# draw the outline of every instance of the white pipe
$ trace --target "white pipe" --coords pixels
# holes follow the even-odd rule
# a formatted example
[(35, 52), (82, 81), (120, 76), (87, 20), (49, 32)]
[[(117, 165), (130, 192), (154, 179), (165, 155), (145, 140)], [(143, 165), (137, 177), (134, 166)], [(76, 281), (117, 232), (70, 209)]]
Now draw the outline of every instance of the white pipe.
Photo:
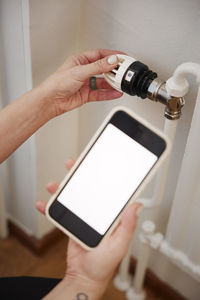
[(128, 251), (121, 264), (120, 265), (119, 272), (115, 278), (114, 279), (114, 283), (115, 287), (116, 287), (121, 291), (125, 291), (130, 287), (131, 283), (131, 277), (129, 271), (130, 262), (131, 254), (132, 244), (131, 242)]
[[(185, 253), (179, 250), (173, 248), (167, 240), (168, 239), (164, 239), (162, 234), (158, 232), (154, 234), (155, 224), (150, 221), (145, 221), (142, 226), (143, 231), (140, 234), (141, 247), (141, 251), (139, 257), (141, 256), (142, 260), (139, 272), (138, 278), (134, 280), (134, 289), (136, 294), (142, 291), (141, 281), (145, 280), (144, 279), (144, 261), (146, 261), (146, 257), (149, 256), (149, 249), (151, 248), (159, 250), (162, 254), (168, 257), (170, 261), (177, 265), (186, 272), (190, 274), (194, 278), (200, 282), (200, 265), (193, 263)], [(150, 234), (148, 228), (152, 227), (153, 229)], [(142, 257), (142, 253), (147, 256)], [(130, 300), (135, 299), (134, 297)], [(138, 268), (139, 270), (139, 265)]]
[[(140, 293), (143, 298), (144, 292), (142, 288), (144, 281), (145, 274), (147, 267), (151, 249), (148, 245), (143, 243), (140, 250), (137, 265), (136, 271), (133, 284), (131, 288), (127, 292), (127, 299), (130, 300), (135, 299)], [(152, 199), (143, 199), (149, 201), (143, 203), (145, 207), (154, 207), (159, 205), (163, 198), (165, 190), (168, 172), (171, 157), (171, 153), (162, 167), (158, 172), (155, 185), (154, 192)], [(173, 120), (165, 119), (164, 129), (164, 133), (168, 136), (172, 143), (173, 144), (177, 128), (178, 120)], [(144, 231), (148, 232), (148, 229), (143, 228)], [(140, 200), (138, 198), (138, 203)], [(128, 267), (127, 270), (128, 273)]]
[[(161, 202), (162, 200), (165, 192), (165, 188), (167, 179), (168, 172), (170, 160), (171, 158), (171, 153), (160, 169), (157, 174), (155, 186), (154, 190), (154, 194), (152, 200), (151, 206), (149, 207), (158, 206)], [(173, 120), (165, 119), (164, 129), (164, 133), (168, 136), (173, 146), (174, 138), (175, 138), (178, 121), (179, 120)]]
[[(150, 198), (138, 198), (137, 201), (138, 202), (143, 204), (145, 208), (150, 208), (158, 206), (162, 200), (164, 195), (166, 182), (168, 173), (169, 165), (171, 158), (172, 151), (169, 156), (161, 168), (158, 172), (156, 176), (156, 181), (154, 189), (153, 196)], [(174, 120), (172, 121), (168, 119), (165, 119), (164, 129), (164, 133), (168, 136), (173, 146), (173, 143), (175, 138), (178, 121), (179, 120)]]
[(145, 221), (142, 226), (142, 230), (143, 234), (140, 234), (139, 238), (140, 242), (138, 262), (136, 268), (135, 277), (134, 277), (132, 286), (127, 290), (126, 295), (127, 299), (130, 300), (144, 300), (145, 298), (145, 293), (143, 289), (143, 285), (145, 277), (146, 267), (148, 263), (149, 258), (151, 249), (150, 245), (148, 242), (147, 237), (149, 237), (153, 235), (155, 230), (155, 225), (154, 223), (150, 221)]
[(168, 240), (163, 240), (161, 244), (159, 249), (161, 253), (168, 257), (171, 261), (177, 265), (186, 272), (190, 274), (194, 279), (200, 281), (200, 265), (198, 265), (192, 262), (185, 253), (179, 250), (173, 248), (167, 241)]
[[(200, 274), (200, 266), (194, 266), (186, 256), (183, 252), (172, 249), (163, 239), (161, 234), (159, 233), (155, 235), (148, 235), (148, 237), (146, 233), (142, 235), (150, 239), (149, 248), (145, 245), (143, 245), (138, 260), (138, 265), (136, 270), (135, 279), (133, 285), (130, 289), (130, 293), (127, 291), (127, 300), (134, 300), (139, 299), (138, 297), (141, 293), (141, 300), (143, 292), (142, 291), (142, 286), (144, 281), (145, 271), (147, 266), (150, 253), (150, 246), (157, 248), (161, 245), (162, 252), (175, 260), (180, 262), (195, 275)], [(167, 81), (169, 94), (175, 96), (180, 97), (184, 96), (188, 89), (188, 83), (184, 76), (189, 73), (197, 76), (197, 82), (200, 82), (200, 65), (196, 64), (188, 63), (182, 65), (178, 67), (171, 78)], [(160, 203), (164, 195), (170, 159), (170, 156), (157, 176), (157, 180), (153, 200), (154, 202), (156, 198), (157, 204)], [(175, 136), (178, 121), (165, 120), (164, 132), (166, 133), (173, 143)]]
[(200, 109), (200, 85), (199, 87), (196, 102), (189, 132), (187, 139), (183, 161), (180, 171), (174, 197), (175, 200), (172, 205), (171, 212), (166, 232), (166, 239), (170, 245), (174, 248), (180, 249), (189, 255), (187, 256), (192, 258), (193, 262), (200, 263), (200, 258), (199, 254), (200, 246), (200, 241), (198, 238), (195, 243), (196, 230), (200, 227), (200, 220), (199, 216), (200, 206), (200, 187), (199, 183), (200, 173), (200, 157), (199, 159), (200, 147), (199, 139), (200, 123), (199, 115)]
[[(171, 153), (164, 163), (160, 170), (159, 170), (157, 175), (156, 182), (154, 190), (154, 194), (152, 198), (148, 199), (144, 198), (140, 198), (136, 201), (141, 203), (145, 206), (143, 207), (150, 208), (159, 205), (163, 197), (165, 190), (166, 182), (167, 178), (170, 159), (171, 157)], [(131, 254), (130, 250), (131, 246), (128, 252), (124, 259), (123, 260), (120, 266), (119, 274), (116, 277), (114, 281), (115, 282), (115, 286), (120, 290), (125, 290), (127, 289), (125, 288), (130, 286), (130, 284), (129, 265), (126, 263), (130, 261)], [(166, 119), (165, 118), (164, 132), (169, 138), (172, 142), (172, 145), (175, 137), (178, 120), (173, 120), (173, 121)], [(145, 273), (145, 271), (147, 267), (148, 262), (148, 258), (144, 259), (141, 255), (138, 259), (138, 263), (141, 267), (141, 262), (143, 261), (142, 265)], [(139, 278), (141, 278), (141, 276), (137, 274), (141, 272), (139, 268), (139, 271), (137, 266), (137, 270), (136, 274)], [(144, 252), (145, 257), (149, 256), (148, 251), (144, 250), (145, 254)], [(140, 281), (142, 285), (142, 280), (137, 278), (137, 282)]]
[[(135, 294), (140, 294), (144, 292), (143, 289), (143, 285), (145, 277), (146, 269), (146, 267), (148, 263), (149, 258), (151, 249), (148, 243), (141, 243), (139, 250), (138, 263), (137, 263), (135, 275), (133, 285)], [(128, 295), (130, 295), (130, 291), (129, 293), (127, 292)]]
[(184, 77), (188, 74), (194, 75), (196, 77), (197, 83), (200, 83), (200, 64), (194, 63), (184, 63), (180, 65), (179, 65), (174, 72), (173, 76), (166, 81), (166, 88), (169, 95), (177, 97), (182, 97), (187, 93), (189, 88), (189, 84), (186, 78)]
[[(142, 235), (140, 238), (141, 243), (140, 244), (139, 254), (138, 261), (136, 268), (136, 270), (134, 280), (134, 284), (133, 284), (136, 295), (137, 294), (141, 293), (143, 288), (144, 279), (146, 270), (146, 266), (147, 266), (150, 254), (150, 245), (143, 240), (141, 240)], [(154, 227), (153, 230), (149, 233), (152, 234), (153, 234)]]
[(173, 76), (175, 81), (177, 82), (177, 84), (182, 81), (187, 74), (189, 74), (193, 75), (197, 77), (197, 82), (200, 82), (200, 65), (196, 63), (192, 63), (186, 62), (188, 63), (184, 63), (178, 66), (174, 72)]
[[(192, 63), (185, 63), (178, 67), (175, 71), (173, 76), (167, 81), (166, 86), (169, 95), (180, 97), (184, 96), (187, 93), (189, 84), (184, 77), (187, 73), (189, 73), (197, 76), (197, 82), (200, 82), (200, 65)], [(165, 190), (168, 172), (171, 155), (170, 155), (157, 175), (155, 187), (153, 197), (150, 199), (146, 199), (140, 198), (137, 202), (141, 201), (145, 207), (153, 207), (159, 205), (163, 198)], [(129, 292), (127, 290), (127, 299), (139, 299), (139, 294), (136, 295), (135, 289), (136, 287), (137, 292), (142, 290), (142, 286), (144, 279), (145, 270), (146, 270), (148, 262), (148, 258), (150, 254), (150, 250), (147, 246), (142, 251), (144, 255), (139, 255), (137, 269), (136, 267), (135, 283)], [(164, 132), (169, 138), (173, 144), (177, 128), (178, 120), (172, 120), (165, 119)], [(128, 277), (128, 268), (126, 262), (130, 260), (129, 253), (128, 253), (125, 259), (122, 263), (121, 271), (123, 274), (119, 273), (118, 278), (122, 278), (124, 276)], [(141, 299), (143, 299), (142, 292), (141, 293)]]

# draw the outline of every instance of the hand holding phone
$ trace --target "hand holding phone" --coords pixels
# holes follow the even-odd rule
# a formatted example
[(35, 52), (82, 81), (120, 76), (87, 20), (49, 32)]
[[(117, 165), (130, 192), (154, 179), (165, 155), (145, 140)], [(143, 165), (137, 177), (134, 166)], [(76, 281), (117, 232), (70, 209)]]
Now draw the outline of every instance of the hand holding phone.
[[(54, 292), (54, 298), (59, 297), (63, 294), (67, 297), (72, 297), (71, 292), (74, 295), (80, 293), (80, 291), (84, 291), (89, 297), (93, 298), (94, 297), (100, 299), (104, 292), (107, 285), (113, 276), (115, 270), (127, 252), (131, 240), (135, 229), (137, 218), (137, 212), (140, 207), (140, 203), (134, 203), (122, 212), (120, 223), (112, 234), (102, 241), (99, 246), (93, 249), (93, 251), (88, 251), (84, 249), (70, 238), (67, 245), (66, 270), (64, 279), (57, 285), (57, 296)], [(49, 182), (46, 187), (47, 191), (51, 194), (54, 194), (58, 188), (58, 183), (54, 182)], [(37, 209), (44, 214), (47, 202), (37, 201)], [(66, 162), (67, 169), (70, 170), (76, 161), (71, 159)], [(59, 293), (58, 287), (60, 285), (61, 289)], [(63, 286), (65, 286), (66, 290), (63, 290)]]
[(90, 249), (97, 246), (104, 237), (112, 230), (119, 220), (120, 214), (126, 205), (130, 204), (138, 196), (153, 173), (167, 155), (167, 147), (168, 141), (159, 131), (125, 108), (118, 108), (111, 112), (78, 160), (75, 166), (63, 181), (59, 190), (52, 198), (48, 204), (46, 212), (50, 220), (63, 231), (86, 248)]

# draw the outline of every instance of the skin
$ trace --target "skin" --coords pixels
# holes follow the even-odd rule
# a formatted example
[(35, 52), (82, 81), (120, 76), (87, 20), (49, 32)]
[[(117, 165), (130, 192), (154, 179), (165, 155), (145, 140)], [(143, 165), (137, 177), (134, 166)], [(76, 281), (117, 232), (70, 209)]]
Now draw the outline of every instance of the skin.
[[(122, 52), (103, 49), (98, 49), (85, 52), (69, 57), (63, 65), (53, 74), (37, 87), (28, 92), (0, 111), (0, 140), (2, 141), (0, 149), (0, 162), (2, 162), (10, 155), (25, 141), (42, 126), (53, 118), (82, 105), (88, 102), (95, 101), (118, 99), (122, 94), (108, 85), (104, 79), (100, 78), (97, 79), (97, 90), (90, 90), (89, 77), (99, 74), (105, 73), (113, 69), (117, 64), (117, 60), (113, 63), (109, 65), (108, 57)], [(103, 293), (115, 269), (126, 253), (133, 234), (137, 218), (136, 214), (139, 204), (134, 204), (125, 210), (122, 215), (121, 220), (114, 232), (109, 236), (94, 250), (89, 252), (83, 249), (73, 241), (69, 240), (67, 255), (67, 268), (65, 278), (44, 298), (61, 300), (67, 299), (78, 300), (99, 299)], [(55, 183), (49, 183), (46, 188), (50, 193), (54, 193), (59, 185)], [(44, 213), (46, 204), (39, 201), (36, 205), (39, 211)], [(71, 160), (67, 164), (69, 170), (75, 162)]]
[(121, 52), (112, 50), (101, 49), (97, 50), (92, 50), (69, 57), (63, 65), (53, 74), (45, 80), (42, 84), (21, 96), (15, 101), (0, 111), (0, 140), (5, 142), (1, 143), (0, 152), (0, 164), (11, 154), (26, 140), (43, 125), (53, 118), (82, 105), (88, 102), (94, 101), (109, 100), (118, 98), (123, 94), (110, 87), (106, 81), (102, 78), (97, 79), (97, 90), (91, 90), (89, 84), (90, 77), (99, 74), (110, 71), (117, 65), (117, 61), (113, 64), (108, 64), (108, 57)]

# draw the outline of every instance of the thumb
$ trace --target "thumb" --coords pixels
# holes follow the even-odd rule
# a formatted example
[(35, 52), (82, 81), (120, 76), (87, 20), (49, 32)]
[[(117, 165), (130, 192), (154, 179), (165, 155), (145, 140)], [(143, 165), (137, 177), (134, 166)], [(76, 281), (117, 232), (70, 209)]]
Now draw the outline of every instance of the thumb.
[(139, 203), (133, 203), (132, 205), (127, 207), (123, 213), (119, 224), (118, 226), (111, 237), (112, 241), (113, 242), (115, 247), (121, 253), (118, 253), (121, 258), (125, 255), (127, 251), (132, 238), (136, 226), (137, 220), (137, 213), (141, 207), (142, 205)]
[(85, 81), (86, 80), (92, 76), (97, 75), (111, 71), (118, 63), (118, 59), (117, 55), (111, 55), (113, 56), (106, 57), (89, 64), (76, 66), (73, 70), (73, 74), (76, 79), (81, 81)]

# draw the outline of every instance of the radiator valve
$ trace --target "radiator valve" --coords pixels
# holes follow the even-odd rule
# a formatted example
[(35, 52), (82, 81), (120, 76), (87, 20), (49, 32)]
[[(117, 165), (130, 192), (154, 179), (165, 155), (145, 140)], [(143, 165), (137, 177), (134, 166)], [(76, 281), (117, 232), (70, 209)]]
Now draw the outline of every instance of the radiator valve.
[(181, 115), (181, 110), (184, 104), (184, 99), (181, 97), (176, 97), (172, 96), (167, 92), (166, 87), (166, 83), (157, 77), (157, 73), (156, 73), (149, 69), (149, 67), (143, 63), (129, 56), (117, 54), (118, 60), (118, 64), (113, 70), (109, 72), (104, 74), (105, 79), (111, 86), (117, 90), (124, 92), (132, 96), (137, 96), (143, 99), (147, 98), (151, 100), (160, 102), (166, 106), (165, 111), (165, 117), (169, 119), (174, 120), (179, 119)]

